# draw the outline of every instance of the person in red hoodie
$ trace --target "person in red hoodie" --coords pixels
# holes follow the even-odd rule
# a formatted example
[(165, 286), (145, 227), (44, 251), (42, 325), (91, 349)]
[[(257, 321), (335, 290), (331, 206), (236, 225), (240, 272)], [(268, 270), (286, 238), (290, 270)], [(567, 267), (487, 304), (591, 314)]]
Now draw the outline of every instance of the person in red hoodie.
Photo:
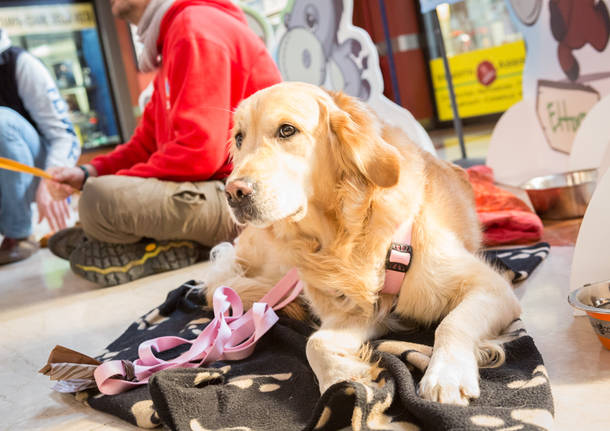
[(237, 231), (225, 204), (223, 179), (233, 170), (228, 148), (233, 111), (241, 100), (259, 90), (281, 81), (280, 73), (263, 43), (248, 26), (243, 11), (229, 0), (111, 0), (113, 14), (136, 24), (144, 49), (138, 60), (141, 71), (156, 71), (153, 94), (131, 139), (108, 154), (96, 157), (88, 164), (72, 168), (55, 168), (50, 171), (59, 184), (48, 183), (57, 199), (64, 198), (75, 189), (82, 190), (79, 202), (79, 214), (82, 227), (61, 231), (50, 238), (49, 247), (56, 255), (69, 259), (73, 270), (91, 281), (107, 286), (123, 283), (150, 274), (189, 265), (207, 256), (208, 247), (235, 238)]

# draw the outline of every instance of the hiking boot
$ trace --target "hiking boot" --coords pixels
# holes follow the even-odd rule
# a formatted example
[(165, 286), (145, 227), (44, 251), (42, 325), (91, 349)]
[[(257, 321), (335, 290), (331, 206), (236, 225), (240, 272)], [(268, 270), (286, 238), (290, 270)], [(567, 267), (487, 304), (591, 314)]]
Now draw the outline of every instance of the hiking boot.
[(193, 241), (183, 240), (158, 241), (154, 240), (144, 240), (131, 244), (121, 244), (107, 243), (89, 239), (80, 244), (71, 254), (69, 259), (72, 270), (78, 275), (101, 286), (106, 287), (122, 284), (147, 276), (154, 274), (185, 267), (208, 258), (210, 249)]
[(82, 242), (87, 240), (83, 229), (79, 227), (72, 227), (70, 228), (63, 229), (57, 232), (48, 239), (48, 248), (54, 255), (63, 259), (68, 260), (71, 254)]
[(0, 246), (0, 265), (21, 261), (29, 257), (39, 249), (39, 244), (34, 239), (32, 235), (31, 237), (18, 239), (5, 237)]

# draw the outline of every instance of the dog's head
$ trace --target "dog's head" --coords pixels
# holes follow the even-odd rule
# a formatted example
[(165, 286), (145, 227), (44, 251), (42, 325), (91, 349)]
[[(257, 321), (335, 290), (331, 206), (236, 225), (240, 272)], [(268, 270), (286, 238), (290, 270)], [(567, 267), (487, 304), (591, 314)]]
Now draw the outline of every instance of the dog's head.
[(313, 85), (292, 82), (278, 84), (256, 93), (241, 103), (235, 114), (232, 135), (232, 151), (234, 170), (227, 182), (227, 198), (235, 218), (238, 222), (264, 227), (283, 219), (297, 221), (305, 217), (311, 204), (327, 209), (337, 202), (338, 188), (341, 184), (342, 193), (351, 187), (357, 193), (377, 187), (392, 187), (398, 182), (400, 170), (400, 157), (398, 151), (382, 139), (380, 123), (362, 102), (343, 94), (329, 93)]

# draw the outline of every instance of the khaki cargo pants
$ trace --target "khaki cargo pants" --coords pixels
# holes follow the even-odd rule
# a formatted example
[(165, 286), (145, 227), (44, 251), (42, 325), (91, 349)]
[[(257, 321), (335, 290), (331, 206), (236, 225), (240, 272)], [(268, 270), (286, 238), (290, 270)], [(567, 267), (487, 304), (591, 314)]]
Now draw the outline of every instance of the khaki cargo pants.
[(193, 182), (172, 182), (149, 178), (109, 175), (89, 178), (85, 184), (79, 202), (79, 215), (82, 226), (87, 235), (99, 241), (124, 244), (137, 242), (144, 237), (159, 240), (168, 240), (183, 239), (195, 241), (205, 246), (211, 247), (222, 241), (231, 241), (239, 231), (230, 216), (228, 205), (224, 196), (224, 184), (219, 181)]

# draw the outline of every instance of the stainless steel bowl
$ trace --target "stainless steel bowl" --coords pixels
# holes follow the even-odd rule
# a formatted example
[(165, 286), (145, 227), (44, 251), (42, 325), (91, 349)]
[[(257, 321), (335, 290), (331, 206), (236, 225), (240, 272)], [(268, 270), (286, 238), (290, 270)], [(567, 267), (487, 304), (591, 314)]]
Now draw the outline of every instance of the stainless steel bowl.
[(606, 281), (588, 284), (570, 293), (568, 297), (568, 302), (575, 308), (585, 311), (594, 330), (600, 341), (606, 348), (610, 350), (610, 279)]
[(587, 284), (582, 287), (571, 292), (568, 298), (569, 303), (576, 308), (586, 312), (590, 312), (604, 314), (610, 315), (610, 280), (589, 284)]
[(597, 179), (597, 169), (588, 169), (532, 178), (521, 186), (527, 193), (536, 211), (542, 218), (551, 219), (563, 219), (574, 218), (583, 216), (595, 188)]

